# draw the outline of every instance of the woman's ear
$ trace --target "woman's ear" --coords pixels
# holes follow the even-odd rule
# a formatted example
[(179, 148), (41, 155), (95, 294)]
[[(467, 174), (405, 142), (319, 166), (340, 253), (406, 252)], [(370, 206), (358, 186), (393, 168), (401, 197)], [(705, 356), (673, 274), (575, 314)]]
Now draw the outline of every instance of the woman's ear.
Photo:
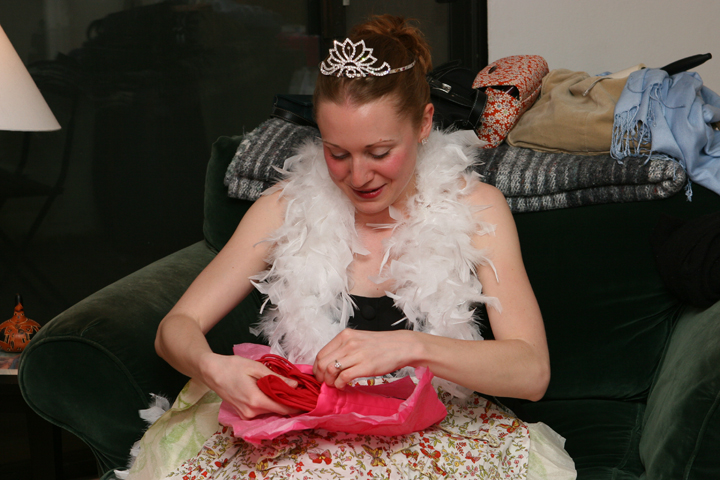
[(432, 120), (434, 112), (434, 106), (432, 103), (428, 103), (425, 108), (423, 114), (421, 122), (419, 138), (420, 141), (427, 138), (430, 134), (432, 129)]

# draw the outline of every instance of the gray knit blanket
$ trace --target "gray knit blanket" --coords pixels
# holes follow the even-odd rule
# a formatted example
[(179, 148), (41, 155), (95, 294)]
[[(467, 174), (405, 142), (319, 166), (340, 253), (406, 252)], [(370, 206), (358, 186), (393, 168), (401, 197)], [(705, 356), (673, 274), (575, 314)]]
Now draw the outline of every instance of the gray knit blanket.
[[(640, 201), (666, 198), (682, 190), (687, 180), (686, 174), (679, 163), (665, 156), (653, 156), (649, 158), (627, 158), (621, 163), (607, 155), (591, 156), (541, 152), (502, 144), (497, 148), (477, 151), (479, 163), (475, 168), (485, 181), (501, 190), (513, 212), (531, 212), (596, 204)], [(281, 177), (275, 168), (282, 168), (285, 159), (293, 155), (296, 148), (309, 138), (319, 136), (318, 129), (298, 126), (280, 119), (271, 118), (244, 136), (226, 173), (225, 180), (230, 197), (254, 201)]]
[(280, 176), (275, 168), (282, 168), (286, 159), (294, 155), (297, 148), (307, 139), (321, 136), (316, 128), (296, 125), (287, 121), (272, 117), (244, 136), (226, 172), (224, 182), (228, 189), (228, 195), (234, 198), (255, 201), (263, 191), (271, 186), (279, 180)]
[(505, 195), (512, 212), (529, 212), (598, 204), (640, 201), (666, 198), (680, 191), (687, 182), (686, 173), (678, 162), (664, 155), (627, 158), (620, 162), (607, 155), (594, 156), (541, 152), (502, 144), (494, 149), (480, 150), (478, 157), (482, 163), (475, 168), (486, 182), (496, 186)]

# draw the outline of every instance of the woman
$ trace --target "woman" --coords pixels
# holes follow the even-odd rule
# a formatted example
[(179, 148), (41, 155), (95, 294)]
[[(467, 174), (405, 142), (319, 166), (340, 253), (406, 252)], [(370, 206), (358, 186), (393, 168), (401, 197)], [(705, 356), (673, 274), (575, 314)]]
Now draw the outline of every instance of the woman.
[[(342, 478), (372, 475), (387, 478), (424, 478), (432, 475), (459, 478), (529, 478), (542, 478), (541, 471), (566, 474), (557, 478), (575, 478), (572, 462), (562, 448), (562, 439), (543, 425), (527, 425), (474, 393), (539, 400), (549, 383), (549, 359), (541, 315), (523, 265), (513, 219), (502, 193), (467, 173), (479, 140), (469, 132), (446, 134), (432, 130), (433, 109), (424, 75), (431, 69), (430, 51), (420, 32), (400, 18), (382, 15), (356, 27), (345, 42), (337, 42), (322, 65), (314, 97), (315, 114), (322, 138), (321, 144), (307, 144), (286, 165), (287, 177), (251, 206), (231, 239), (160, 324), (156, 341), (157, 353), (178, 370), (192, 378), (190, 391), (147, 433), (130, 478), (152, 478), (169, 473), (174, 478)], [(440, 425), (402, 437), (371, 437), (316, 430), (290, 434), (257, 447), (233, 438), (229, 428), (197, 434), (207, 440), (200, 451), (154, 455), (151, 443), (167, 443), (168, 423), (197, 422), (201, 415), (188, 412), (188, 405), (210, 405), (208, 418), (217, 419), (217, 403), (209, 392), (214, 392), (244, 420), (266, 414), (293, 415), (298, 411), (269, 399), (257, 386), (258, 378), (276, 374), (257, 361), (212, 353), (203, 336), (256, 286), (271, 302), (255, 331), (265, 336), (274, 350), (295, 363), (312, 364), (316, 380), (341, 389), (357, 378), (384, 376), (408, 367), (427, 367), (435, 376), (449, 415)], [(484, 302), (495, 340), (483, 341), (473, 315), (475, 306)], [(172, 455), (188, 460), (168, 469)], [(386, 318), (380, 328), (366, 317)]]

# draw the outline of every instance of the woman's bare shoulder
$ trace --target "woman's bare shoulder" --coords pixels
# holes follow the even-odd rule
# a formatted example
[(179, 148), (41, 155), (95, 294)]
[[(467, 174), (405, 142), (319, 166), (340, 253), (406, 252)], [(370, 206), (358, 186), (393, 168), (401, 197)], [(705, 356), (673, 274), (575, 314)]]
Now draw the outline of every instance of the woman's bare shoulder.
[(286, 203), (285, 199), (282, 194), (283, 192), (282, 188), (278, 187), (273, 187), (273, 188), (260, 196), (253, 204), (252, 208), (263, 211), (263, 212), (284, 215), (284, 210)]
[(509, 208), (505, 196), (497, 187), (483, 182), (475, 178), (470, 180), (469, 187), (470, 191), (465, 200), (471, 205), (478, 207), (496, 207), (491, 210), (509, 213)]
[(287, 204), (286, 197), (283, 196), (283, 189), (279, 185), (265, 192), (256, 200), (251, 208), (257, 212), (271, 217), (275, 220), (284, 218), (285, 210)]
[(245, 214), (237, 228), (234, 237), (246, 238), (254, 242), (264, 240), (283, 224), (286, 202), (282, 195), (282, 190), (280, 189), (270, 193), (261, 195), (251, 206)]

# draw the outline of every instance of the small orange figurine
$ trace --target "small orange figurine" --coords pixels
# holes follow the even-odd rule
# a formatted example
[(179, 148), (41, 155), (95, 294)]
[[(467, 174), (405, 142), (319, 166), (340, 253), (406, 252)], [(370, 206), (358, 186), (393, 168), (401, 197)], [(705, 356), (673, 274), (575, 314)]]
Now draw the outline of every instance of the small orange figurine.
[(36, 322), (26, 317), (24, 311), (20, 294), (16, 294), (16, 305), (14, 309), (14, 314), (12, 318), (0, 324), (0, 337), (4, 336), (4, 341), (0, 341), (0, 348), (6, 352), (15, 353), (22, 352), (27, 345), (34, 334), (40, 329), (40, 325)]

